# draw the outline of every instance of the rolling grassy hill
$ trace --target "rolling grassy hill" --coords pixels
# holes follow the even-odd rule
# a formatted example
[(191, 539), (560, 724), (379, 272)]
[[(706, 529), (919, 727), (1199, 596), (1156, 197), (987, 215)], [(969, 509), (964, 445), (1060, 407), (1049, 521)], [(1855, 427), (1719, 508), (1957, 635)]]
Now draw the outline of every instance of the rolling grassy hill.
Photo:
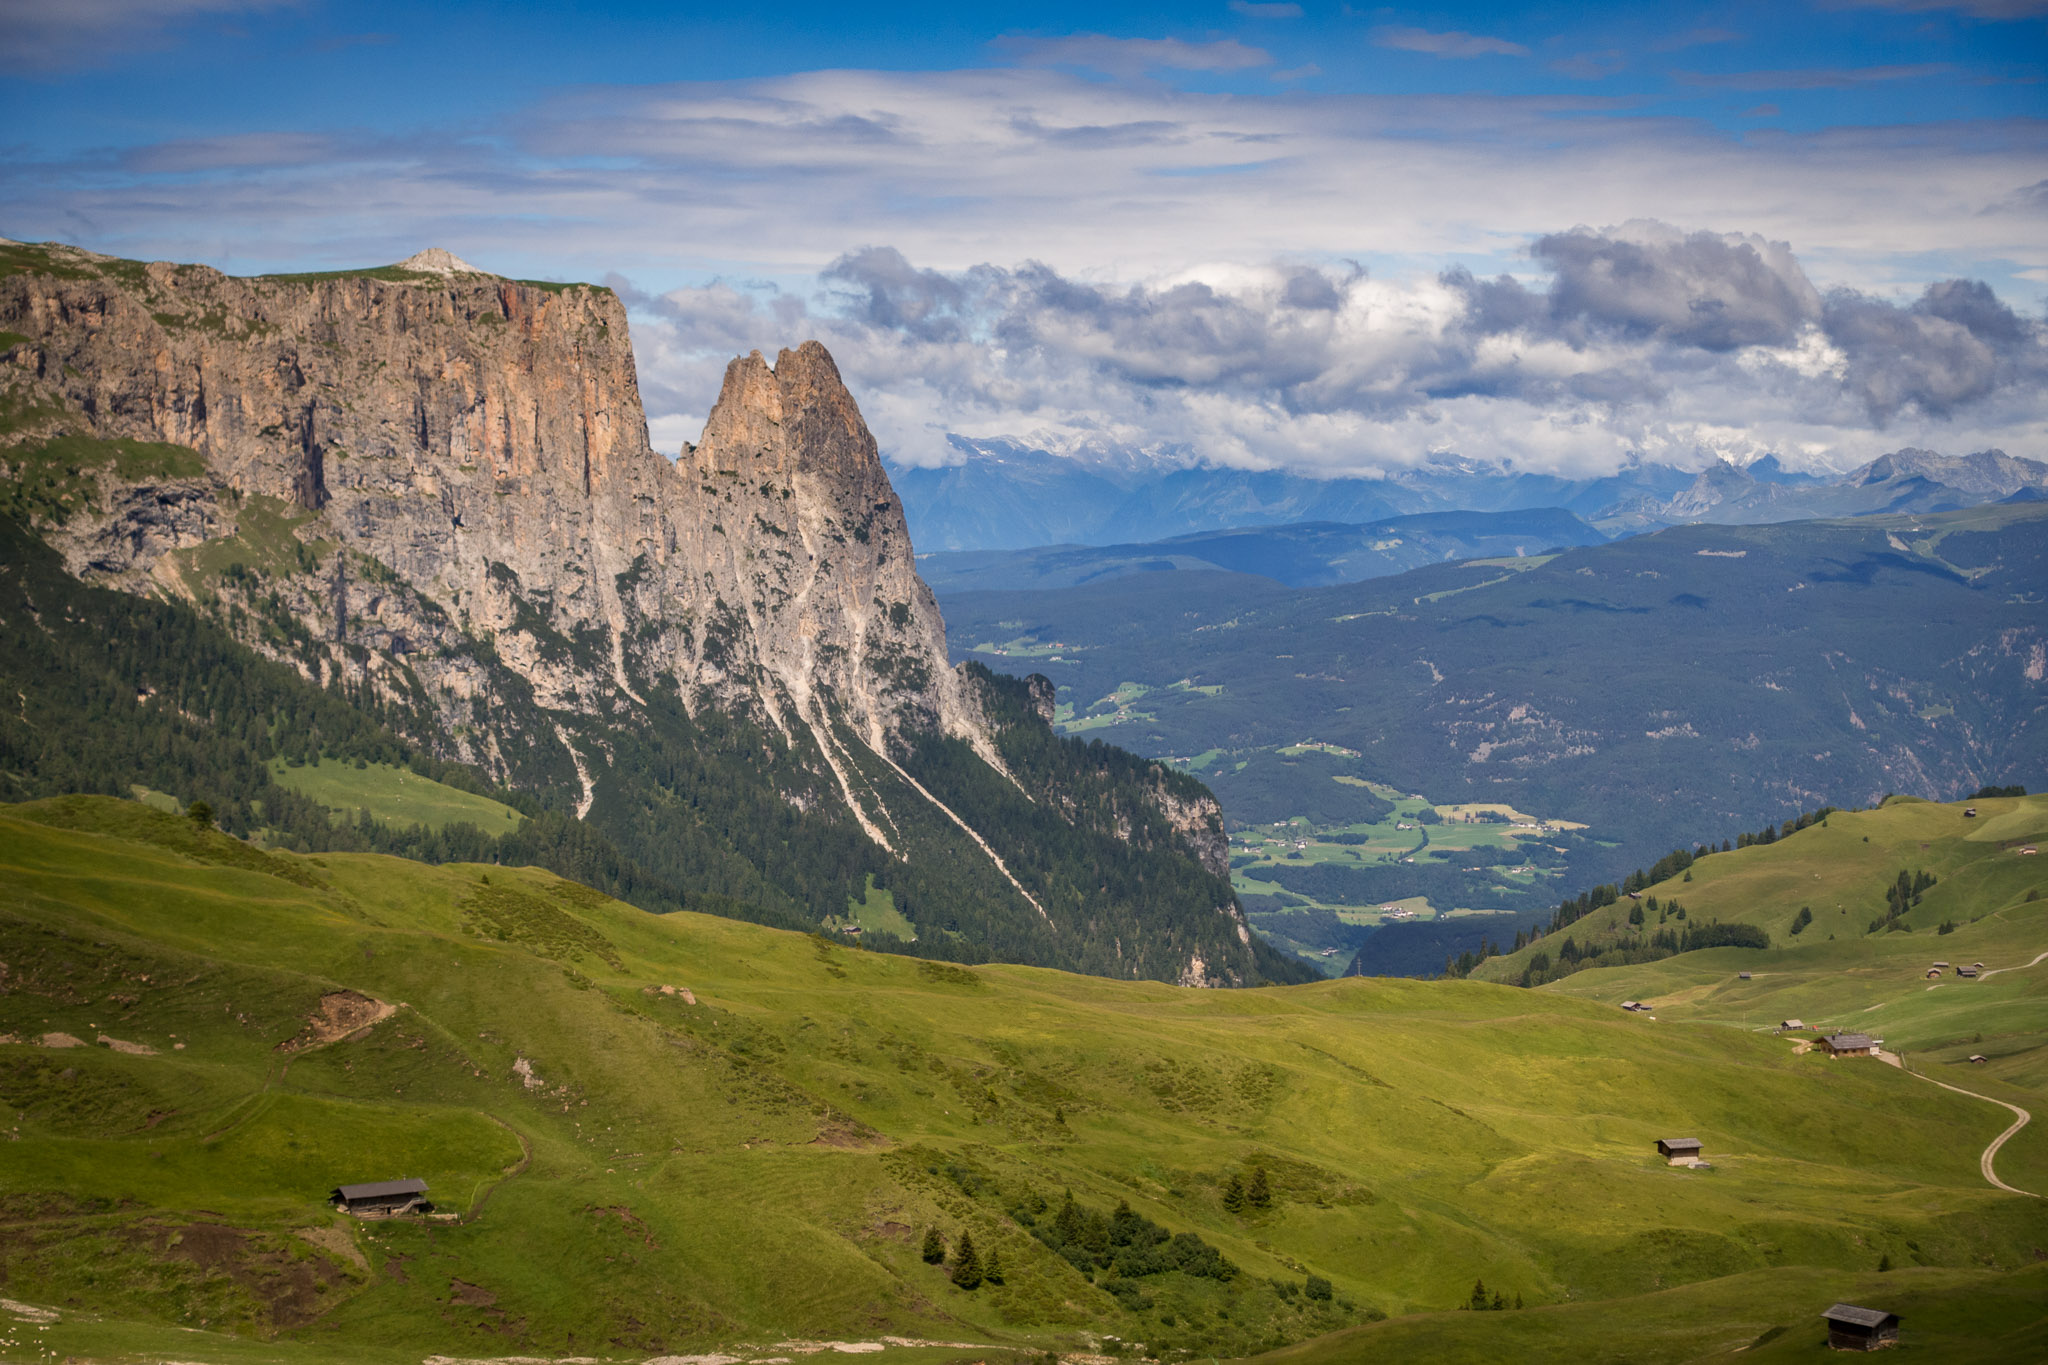
[[(1997, 1168), (2010, 1183), (2048, 1193), (2048, 959), (2048, 865), (2018, 850), (2048, 842), (2048, 795), (1942, 804), (1895, 797), (1876, 810), (1843, 812), (1772, 843), (1713, 854), (1692, 864), (1689, 875), (1646, 888), (1644, 903), (1678, 901), (1690, 921), (1756, 924), (1771, 936), (1769, 950), (1722, 948), (1632, 965), (1588, 966), (1539, 990), (1608, 1003), (1631, 999), (1652, 1003), (1660, 1020), (1704, 1023), (1763, 1033), (1792, 1018), (1816, 1028), (1878, 1035), (1916, 1071), (2025, 1108), (2038, 1118), (2000, 1151)], [(1482, 980), (1516, 980), (1540, 953), (1556, 960), (1567, 937), (1582, 948), (1625, 944), (1658, 927), (1655, 913), (1639, 931), (1626, 922), (1634, 902), (1624, 899), (1474, 971)], [(1936, 882), (1889, 927), (1872, 931), (1871, 922), (1887, 916), (1886, 889), (1901, 871), (1932, 873)], [(1985, 974), (1974, 980), (1928, 974), (1934, 963), (1984, 964)], [(1804, 908), (1814, 916), (1797, 934), (1790, 931)]]
[[(961, 969), (694, 913), (653, 917), (538, 870), (265, 852), (135, 802), (73, 796), (0, 809), (1, 1259), (13, 1344), (108, 1359), (371, 1361), (545, 1353), (637, 1360), (682, 1348), (763, 1360), (782, 1339), (977, 1343), (974, 1360), (1134, 1343), (1163, 1360), (1283, 1348), (1343, 1360), (1382, 1340), (1417, 1358), (1504, 1358), (1536, 1349), (1676, 1360), (1734, 1346), (1876, 1284), (1939, 1302), (1992, 1302), (1972, 1341), (2042, 1343), (2035, 1258), (2048, 1239), (2040, 1203), (1986, 1186), (1975, 1154), (2003, 1125), (2002, 1111), (1883, 1066), (1834, 1065), (1740, 1029), (1642, 1019), (1560, 989), (1351, 979), (1283, 989), (1196, 991), (1008, 966)], [(422, 1176), (447, 1220), (351, 1223), (320, 1202), (336, 1182)], [(1054, 1251), (1067, 1200), (1102, 1215), (1124, 1202), (1178, 1259)], [(928, 1228), (1000, 1256), (1003, 1283), (962, 1290), (919, 1254)], [(1650, 1144), (1679, 1130), (1711, 1141), (1713, 1171), (1667, 1170)], [(1455, 1313), (1477, 1278), (1527, 1307), (1502, 1313)], [(2028, 901), (2002, 912), (2015, 935), (2048, 928), (2048, 911)], [(1231, 1207), (1231, 1188), (1264, 1172), (1271, 1207)], [(962, 1359), (955, 1347), (898, 1345), (880, 1353), (910, 1361)]]

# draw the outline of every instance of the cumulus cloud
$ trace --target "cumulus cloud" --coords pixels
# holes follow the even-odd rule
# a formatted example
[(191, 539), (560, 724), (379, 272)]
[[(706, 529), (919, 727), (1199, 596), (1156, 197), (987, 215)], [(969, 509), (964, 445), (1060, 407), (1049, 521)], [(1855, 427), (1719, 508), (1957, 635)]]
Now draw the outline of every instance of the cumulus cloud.
[(1341, 475), (1396, 470), (1446, 450), (1524, 468), (1586, 474), (1638, 457), (1690, 463), (1776, 451), (1790, 463), (1844, 466), (1898, 442), (1897, 427), (1944, 447), (2043, 423), (2044, 332), (1977, 281), (1944, 281), (1905, 304), (1846, 289), (1818, 292), (1784, 243), (1636, 222), (1605, 231), (1580, 228), (1539, 238), (1527, 250), (1546, 280), (1480, 279), (1460, 268), (1423, 280), (1384, 282), (1359, 269), (1286, 264), (1206, 267), (1135, 284), (1082, 280), (1038, 262), (943, 271), (916, 265), (895, 247), (865, 247), (833, 261), (809, 294), (718, 284), (636, 301), (652, 392), (710, 394), (726, 355), (816, 335), (834, 351), (890, 455), (914, 464), (957, 459), (948, 437), (1021, 438), (1054, 450), (1113, 444), (1227, 465)]

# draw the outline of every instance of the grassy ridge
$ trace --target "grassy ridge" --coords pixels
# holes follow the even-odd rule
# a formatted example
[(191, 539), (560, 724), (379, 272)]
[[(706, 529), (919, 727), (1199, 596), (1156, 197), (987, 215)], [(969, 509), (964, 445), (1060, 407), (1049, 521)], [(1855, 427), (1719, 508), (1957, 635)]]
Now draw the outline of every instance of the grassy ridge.
[[(653, 918), (539, 871), (264, 853), (132, 803), (69, 797), (0, 813), (0, 1034), (107, 1036), (155, 1053), (0, 1044), (12, 1142), (0, 1174), (0, 1242), (10, 1297), (105, 1315), (64, 1327), (93, 1351), (167, 1349), (174, 1326), (279, 1336), (315, 1359), (334, 1353), (642, 1352), (778, 1338), (906, 1335), (1040, 1348), (1107, 1332), (1163, 1353), (1245, 1354), (1370, 1320), (1454, 1307), (1478, 1277), (1535, 1307), (1609, 1302), (1774, 1267), (1815, 1267), (1814, 1295), (1877, 1262), (1980, 1270), (2023, 1265), (2042, 1236), (2038, 1207), (1983, 1185), (1974, 1154), (2002, 1125), (1990, 1108), (1881, 1067), (1836, 1067), (1735, 1029), (1672, 1028), (1565, 995), (1487, 985), (1351, 980), (1283, 990), (1200, 992), (1003, 966), (963, 971), (693, 914)], [(1027, 1233), (1018, 1212), (1068, 1191), (1095, 1209), (1117, 1204), (1212, 1243), (1242, 1272), (1227, 1283), (1175, 1273), (1093, 1283)], [(422, 1175), (454, 1223), (346, 1225), (318, 1202), (336, 1181)], [(1007, 1283), (967, 1294), (917, 1256), (927, 1226), (1001, 1252)], [(347, 988), (399, 1007), (360, 1037), (296, 1050), (324, 994)], [(1679, 1128), (1709, 1140), (1718, 1169), (1686, 1174), (1657, 1165), (1649, 1143)], [(1275, 1206), (1233, 1213), (1222, 1201), (1228, 1178), (1266, 1169)], [(1334, 1282), (1330, 1302), (1297, 1292), (1308, 1274)], [(210, 1259), (177, 1248), (232, 1243)]]

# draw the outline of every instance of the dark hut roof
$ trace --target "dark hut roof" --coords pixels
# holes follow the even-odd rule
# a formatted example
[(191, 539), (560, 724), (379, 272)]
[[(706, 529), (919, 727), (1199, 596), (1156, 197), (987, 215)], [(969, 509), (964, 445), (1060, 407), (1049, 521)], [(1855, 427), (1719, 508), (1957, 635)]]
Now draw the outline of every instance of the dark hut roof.
[(337, 1193), (343, 1199), (349, 1201), (425, 1193), (428, 1188), (427, 1183), (417, 1178), (338, 1186)]
[(1697, 1149), (1702, 1146), (1701, 1142), (1694, 1138), (1668, 1138), (1660, 1140), (1660, 1145), (1668, 1149)]
[(1871, 1036), (1863, 1033), (1837, 1033), (1826, 1040), (1831, 1047), (1841, 1049), (1866, 1048), (1874, 1046), (1875, 1042)]
[(1882, 1326), (1896, 1318), (1894, 1314), (1879, 1310), (1837, 1303), (1820, 1315), (1825, 1319), (1874, 1328)]

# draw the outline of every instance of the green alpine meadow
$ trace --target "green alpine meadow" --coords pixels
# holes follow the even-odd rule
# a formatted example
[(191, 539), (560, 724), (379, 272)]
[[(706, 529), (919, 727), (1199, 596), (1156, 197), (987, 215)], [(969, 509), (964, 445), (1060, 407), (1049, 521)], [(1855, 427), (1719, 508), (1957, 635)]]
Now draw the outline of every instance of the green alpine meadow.
[[(1592, 967), (1535, 990), (1494, 981), (1351, 978), (1283, 988), (1207, 992), (1006, 965), (959, 967), (692, 912), (653, 916), (539, 869), (259, 850), (186, 816), (108, 797), (62, 797), (0, 811), (0, 1013), (8, 1126), (0, 1235), (11, 1340), (79, 1359), (342, 1360), (789, 1355), (828, 1343), (905, 1360), (1232, 1356), (1284, 1360), (1576, 1358), (1626, 1339), (1632, 1360), (1805, 1359), (1830, 1302), (1877, 1302), (1908, 1319), (1915, 1351), (1932, 1360), (2024, 1359), (2048, 1339), (2042, 1202), (1988, 1184), (1979, 1157), (2023, 1108), (2046, 1104), (2048, 874), (2015, 850), (2048, 833), (2048, 799), (1893, 803), (1701, 862), (1677, 891), (1693, 921), (1743, 906), (1780, 947), (1693, 952), (1640, 967)], [(1895, 933), (1832, 928), (1882, 902), (1886, 868), (1913, 853), (1938, 881)], [(431, 1214), (353, 1218), (326, 1202), (339, 1185), (404, 1177), (426, 1181)], [(1779, 1015), (1877, 1031), (1907, 1065), (1826, 1057)], [(2048, 1137), (2035, 1122), (1997, 1151), (1996, 1175), (2021, 1190), (2048, 1187)], [(1657, 1141), (1696, 1137), (1708, 1166), (1667, 1167)], [(2000, 975), (1923, 980), (1930, 953)], [(1597, 940), (1592, 916), (1539, 942)], [(1827, 909), (1796, 938), (1782, 930), (1805, 904)]]

